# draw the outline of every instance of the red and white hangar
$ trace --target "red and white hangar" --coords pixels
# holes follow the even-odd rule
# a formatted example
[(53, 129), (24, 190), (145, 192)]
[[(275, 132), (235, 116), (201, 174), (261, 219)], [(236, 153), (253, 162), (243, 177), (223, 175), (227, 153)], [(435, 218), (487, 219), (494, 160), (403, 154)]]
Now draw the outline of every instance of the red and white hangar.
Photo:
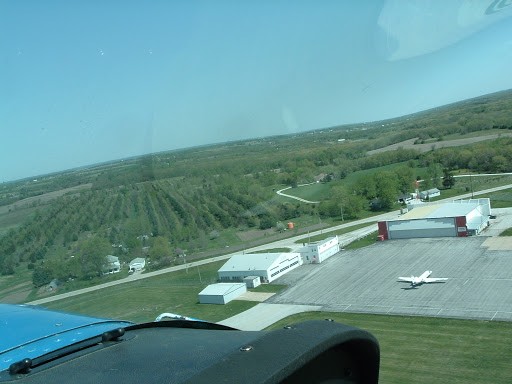
[(437, 203), (431, 203), (412, 206), (410, 210), (398, 219), (378, 222), (379, 239), (383, 240), (392, 239), (424, 238), (439, 237), (463, 237), (477, 235), (489, 225), (489, 219), (491, 214), (490, 199), (486, 198), (480, 199), (456, 200), (451, 202)]

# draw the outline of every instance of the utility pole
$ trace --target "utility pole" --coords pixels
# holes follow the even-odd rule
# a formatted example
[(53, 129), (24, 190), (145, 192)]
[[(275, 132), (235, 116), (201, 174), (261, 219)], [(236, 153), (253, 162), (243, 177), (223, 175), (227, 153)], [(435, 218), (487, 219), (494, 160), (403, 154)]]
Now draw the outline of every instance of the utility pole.
[(202, 283), (202, 280), (199, 268), (198, 264), (196, 267), (197, 267), (198, 275), (199, 275), (200, 283)]

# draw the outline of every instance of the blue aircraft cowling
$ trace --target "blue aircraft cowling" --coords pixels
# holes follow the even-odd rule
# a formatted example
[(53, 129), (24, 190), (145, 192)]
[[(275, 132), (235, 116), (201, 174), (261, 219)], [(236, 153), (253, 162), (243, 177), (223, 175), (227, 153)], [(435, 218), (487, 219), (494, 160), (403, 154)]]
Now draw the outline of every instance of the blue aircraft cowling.
[(9, 369), (10, 365), (27, 358), (33, 359), (67, 346), (102, 334), (108, 331), (133, 325), (131, 322), (91, 317), (55, 311), (36, 306), (22, 305), (0, 304), (0, 372)]

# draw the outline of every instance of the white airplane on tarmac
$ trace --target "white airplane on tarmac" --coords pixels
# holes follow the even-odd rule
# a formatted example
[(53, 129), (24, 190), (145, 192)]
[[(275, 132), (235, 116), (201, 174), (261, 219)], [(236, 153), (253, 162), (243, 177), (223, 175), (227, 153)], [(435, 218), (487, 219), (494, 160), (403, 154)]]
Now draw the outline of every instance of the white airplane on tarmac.
[(443, 282), (449, 279), (447, 278), (429, 278), (429, 277), (432, 273), (433, 272), (427, 270), (422, 274), (418, 277), (414, 276), (408, 277), (398, 277), (398, 281), (405, 282), (409, 282), (411, 285), (411, 287), (415, 287), (425, 283), (432, 283)]

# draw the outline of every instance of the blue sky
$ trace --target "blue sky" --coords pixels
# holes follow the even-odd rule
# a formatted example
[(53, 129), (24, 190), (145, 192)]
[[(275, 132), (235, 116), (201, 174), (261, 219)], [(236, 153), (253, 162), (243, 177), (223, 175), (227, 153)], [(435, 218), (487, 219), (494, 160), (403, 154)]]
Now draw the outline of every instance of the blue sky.
[(261, 0), (174, 1), (170, 0), (128, 1), (0, 0), (0, 124), (3, 135), (0, 154), (0, 182), (7, 181), (140, 154), (239, 139), (303, 131), (344, 124), (379, 120), (403, 115), (496, 91), (512, 88), (512, 8), (507, 1), (445, 1), (395, 0), (373, 1), (279, 1)]

